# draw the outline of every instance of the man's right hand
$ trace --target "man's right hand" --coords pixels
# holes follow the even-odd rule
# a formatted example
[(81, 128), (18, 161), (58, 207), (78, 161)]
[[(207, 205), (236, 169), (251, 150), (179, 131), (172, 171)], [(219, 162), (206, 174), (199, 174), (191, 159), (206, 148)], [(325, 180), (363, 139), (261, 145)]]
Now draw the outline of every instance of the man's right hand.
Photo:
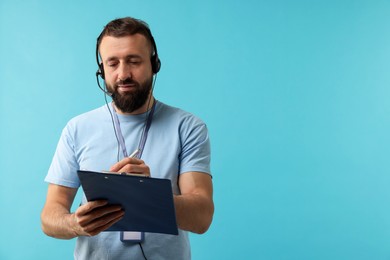
[(108, 202), (103, 200), (88, 202), (77, 209), (74, 213), (70, 213), (71, 207), (78, 189), (53, 184), (49, 184), (46, 202), (41, 214), (42, 229), (44, 233), (55, 238), (66, 239), (70, 239), (79, 236), (94, 236), (107, 229), (122, 218), (124, 214), (124, 210), (118, 205), (108, 205)]
[(103, 200), (102, 200), (88, 202), (80, 207), (71, 215), (74, 221), (73, 228), (74, 231), (77, 236), (94, 236), (107, 229), (122, 218), (124, 216), (124, 212), (120, 205), (108, 205), (108, 201)]

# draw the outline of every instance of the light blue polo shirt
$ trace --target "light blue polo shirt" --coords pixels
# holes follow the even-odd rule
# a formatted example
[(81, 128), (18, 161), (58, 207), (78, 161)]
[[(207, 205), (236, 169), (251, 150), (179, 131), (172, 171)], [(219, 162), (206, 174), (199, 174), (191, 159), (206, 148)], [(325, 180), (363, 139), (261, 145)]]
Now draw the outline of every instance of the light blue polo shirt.
[[(195, 116), (182, 110), (157, 102), (152, 122), (141, 159), (150, 167), (151, 177), (171, 179), (173, 194), (180, 194), (178, 183), (178, 176), (187, 172), (194, 171), (210, 174), (210, 146), (207, 128), (204, 122)], [(118, 151), (118, 144), (109, 110), (113, 113), (111, 106), (104, 106), (78, 116), (69, 121), (62, 133), (48, 173), (45, 179), (46, 182), (79, 189), (80, 185), (76, 170), (82, 169), (96, 171), (107, 170), (117, 161)], [(75, 259), (143, 259), (140, 247), (137, 243), (124, 243), (120, 241), (120, 232), (103, 232), (93, 237), (78, 237), (74, 254)], [(179, 229), (179, 236), (172, 235), (149, 233), (145, 233), (145, 240), (142, 244), (147, 259), (191, 259), (189, 239), (187, 232)], [(124, 137), (128, 153), (134, 151), (138, 146), (147, 113), (137, 115), (122, 115), (118, 114), (121, 130)], [(119, 161), (124, 157), (119, 147)]]

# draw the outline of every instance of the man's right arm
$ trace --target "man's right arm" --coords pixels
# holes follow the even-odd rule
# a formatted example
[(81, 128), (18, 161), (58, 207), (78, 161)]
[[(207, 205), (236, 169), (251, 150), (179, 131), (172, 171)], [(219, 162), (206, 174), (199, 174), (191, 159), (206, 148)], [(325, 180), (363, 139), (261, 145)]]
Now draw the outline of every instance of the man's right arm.
[(53, 184), (49, 184), (46, 202), (41, 214), (42, 231), (49, 236), (62, 239), (70, 239), (79, 236), (94, 236), (108, 228), (123, 217), (124, 213), (120, 206), (107, 205), (107, 201), (97, 201), (89, 202), (81, 206), (73, 213), (70, 212), (71, 207), (78, 189), (76, 189)]

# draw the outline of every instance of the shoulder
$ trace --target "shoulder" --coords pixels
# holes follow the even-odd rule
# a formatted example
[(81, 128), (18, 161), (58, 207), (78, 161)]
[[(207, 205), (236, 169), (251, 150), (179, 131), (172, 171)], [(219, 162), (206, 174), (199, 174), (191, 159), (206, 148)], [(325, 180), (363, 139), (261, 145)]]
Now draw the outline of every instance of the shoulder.
[(104, 105), (102, 106), (97, 108), (86, 112), (76, 116), (72, 118), (69, 122), (73, 122), (75, 123), (92, 120), (98, 119), (104, 117), (107, 113), (108, 115), (108, 109), (106, 105)]
[(165, 104), (166, 103), (159, 102), (157, 117), (161, 117), (163, 121), (164, 120), (169, 120), (176, 121), (178, 124), (183, 125), (205, 125), (205, 124), (202, 119), (201, 119), (197, 116), (189, 112), (179, 108)]
[(86, 132), (90, 132), (96, 129), (100, 126), (104, 125), (105, 121), (110, 120), (110, 116), (106, 105), (100, 107), (76, 116), (70, 119), (63, 129), (63, 134), (73, 135), (77, 135), (77, 133)]
[(207, 126), (204, 121), (197, 116), (191, 113), (179, 108), (171, 106), (161, 103), (158, 109), (155, 120), (156, 120), (159, 129), (163, 129), (165, 133), (166, 132), (173, 132), (177, 133), (180, 138), (182, 142), (195, 139), (200, 139), (204, 140), (208, 139), (208, 130)]
[(88, 124), (105, 119), (109, 114), (108, 109), (106, 105), (100, 107), (84, 113), (78, 115), (74, 117), (68, 121), (67, 125), (72, 126), (76, 126), (86, 124)]

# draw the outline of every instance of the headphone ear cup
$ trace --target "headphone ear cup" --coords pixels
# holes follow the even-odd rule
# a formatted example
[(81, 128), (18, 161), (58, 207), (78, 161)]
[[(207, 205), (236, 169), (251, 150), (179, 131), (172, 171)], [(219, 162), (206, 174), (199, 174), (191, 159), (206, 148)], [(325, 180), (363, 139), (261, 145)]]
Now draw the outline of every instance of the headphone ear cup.
[(161, 62), (157, 55), (153, 55), (151, 59), (152, 71), (155, 74), (157, 74), (159, 71), (161, 67)]
[(105, 77), (104, 68), (102, 63), (98, 64), (98, 66), (99, 68), (97, 74), (100, 75), (103, 80), (105, 79)]

